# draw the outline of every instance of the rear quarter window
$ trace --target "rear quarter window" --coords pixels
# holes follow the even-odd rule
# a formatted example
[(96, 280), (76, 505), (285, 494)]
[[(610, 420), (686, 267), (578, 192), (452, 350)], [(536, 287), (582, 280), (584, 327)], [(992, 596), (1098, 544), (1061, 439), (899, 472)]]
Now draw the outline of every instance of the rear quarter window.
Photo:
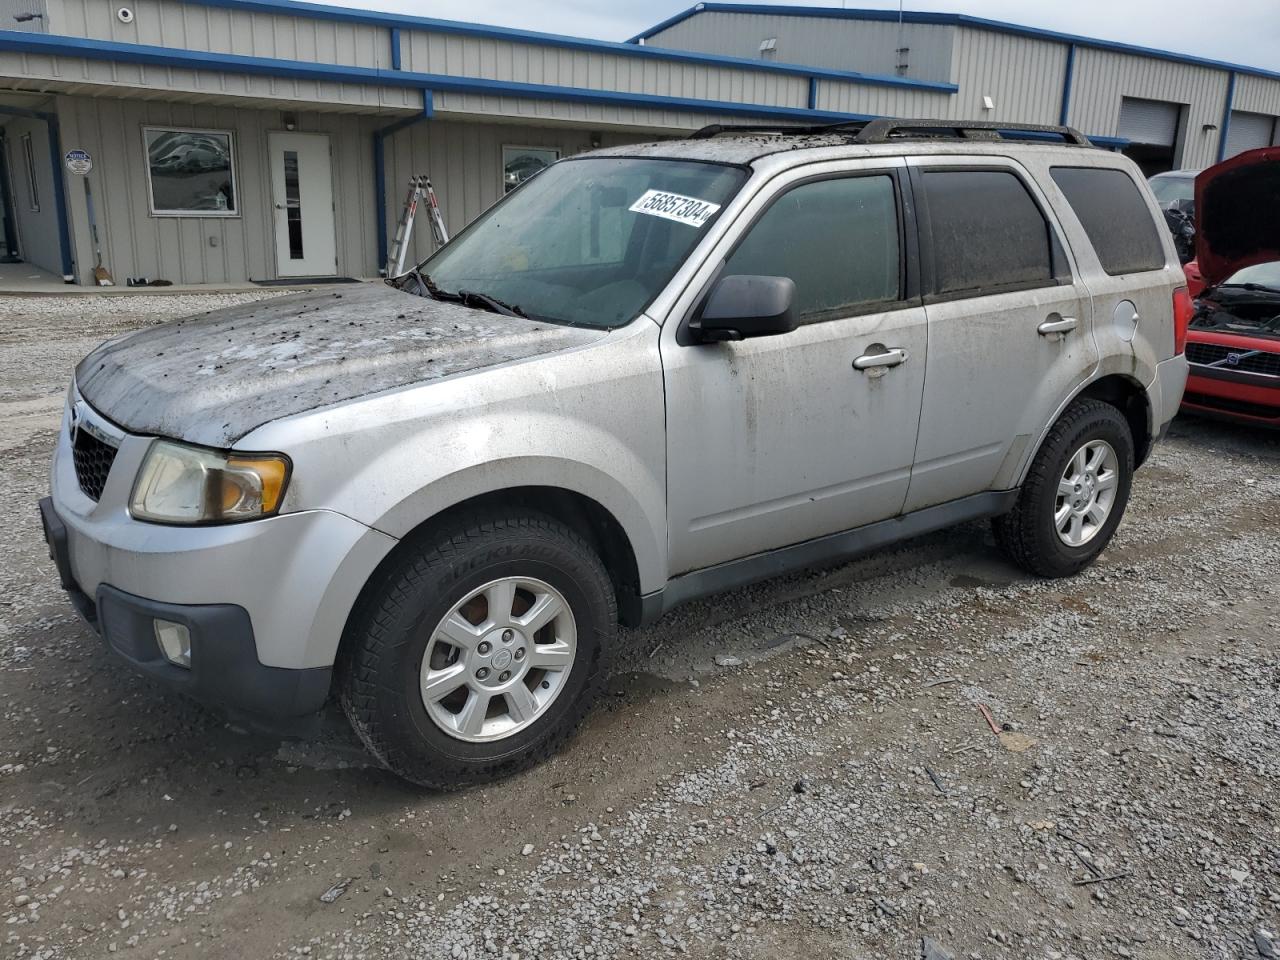
[(1165, 252), (1156, 224), (1144, 199), (1131, 177), (1122, 170), (1102, 168), (1052, 167), (1051, 176), (1068, 201), (1085, 231), (1105, 272), (1110, 276), (1163, 269), (1166, 263)]

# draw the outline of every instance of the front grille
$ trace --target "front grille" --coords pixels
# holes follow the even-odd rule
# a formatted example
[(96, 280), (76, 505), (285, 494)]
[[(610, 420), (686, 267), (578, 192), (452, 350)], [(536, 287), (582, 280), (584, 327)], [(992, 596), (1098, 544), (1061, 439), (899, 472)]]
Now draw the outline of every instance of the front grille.
[(78, 429), (75, 433), (72, 446), (74, 465), (79, 486), (83, 493), (95, 501), (100, 500), (110, 469), (117, 453), (117, 448), (95, 436), (85, 429)]
[[(1280, 377), (1280, 352), (1253, 352), (1247, 348), (1236, 348), (1215, 344), (1196, 342), (1189, 342), (1186, 346), (1186, 354), (1188, 362), (1205, 366), (1217, 364), (1216, 369), (1228, 370)], [(1231, 363), (1228, 358), (1233, 355), (1237, 357), (1237, 363)]]

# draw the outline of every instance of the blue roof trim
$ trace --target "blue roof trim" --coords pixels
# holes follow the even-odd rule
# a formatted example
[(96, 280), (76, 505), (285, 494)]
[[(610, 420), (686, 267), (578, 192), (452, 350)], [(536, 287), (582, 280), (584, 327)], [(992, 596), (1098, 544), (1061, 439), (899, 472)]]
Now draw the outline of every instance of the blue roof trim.
[(868, 115), (809, 110), (802, 107), (773, 106), (739, 102), (696, 99), (592, 89), (347, 66), (334, 66), (311, 62), (253, 57), (53, 35), (0, 30), (0, 49), (17, 52), (80, 57), (90, 59), (184, 69), (221, 71), (339, 83), (365, 84), (428, 90), (438, 92), (474, 93), (525, 98), (750, 117), (810, 121), (832, 121), (870, 119)]
[(777, 63), (694, 52), (644, 47), (628, 42), (614, 42), (448, 20), (357, 9), (295, 0), (188, 0), (205, 6), (281, 15), (300, 16), (377, 26), (392, 29), (417, 29), (431, 32), (544, 45), (567, 49), (632, 56), (805, 77), (815, 76), (854, 83), (949, 93), (955, 93), (959, 87), (949, 83), (917, 80), (890, 75), (871, 74), (784, 63)]
[[(876, 119), (874, 115), (834, 112), (794, 107), (698, 99), (484, 79), (348, 66), (332, 66), (313, 62), (254, 57), (14, 31), (0, 30), (0, 49), (24, 53), (81, 57), (88, 59), (183, 69), (219, 71), (337, 83), (368, 84), (423, 90), (423, 111), (412, 119), (434, 115), (433, 92), (470, 93), (547, 100), (796, 121), (827, 122)], [(1093, 142), (1105, 146), (1123, 145), (1129, 141), (1110, 137), (1090, 137)]]
[[(1164, 50), (1114, 41), (1110, 41), (961, 14), (908, 11), (901, 16), (905, 23), (959, 26), (1070, 44), (1107, 51), (1130, 54), (1280, 80), (1280, 72)], [(827, 7), (788, 6), (773, 4), (749, 4), (708, 2), (695, 5), (630, 38), (626, 43), (635, 44), (702, 12), (744, 13), (887, 22), (897, 22), (899, 14), (896, 10), (879, 10)]]

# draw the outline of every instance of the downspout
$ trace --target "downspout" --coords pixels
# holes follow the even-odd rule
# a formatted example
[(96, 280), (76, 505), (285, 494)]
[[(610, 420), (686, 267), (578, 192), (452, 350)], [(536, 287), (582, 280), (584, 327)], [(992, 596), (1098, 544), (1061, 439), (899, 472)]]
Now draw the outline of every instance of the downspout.
[(1230, 71), (1228, 75), (1228, 85), (1224, 105), (1216, 161), (1221, 162), (1226, 158), (1227, 142), (1237, 77), (1236, 71)]
[(0, 114), (10, 115), (39, 120), (46, 124), (54, 195), (55, 214), (58, 230), (63, 282), (73, 283), (75, 279), (65, 190), (61, 162), (62, 153), (59, 123), (56, 114), (22, 108), (0, 105)]
[(375, 214), (377, 238), (378, 273), (385, 276), (388, 252), (385, 152), (385, 139), (406, 128), (424, 120), (430, 119), (434, 116), (433, 95), (431, 89), (422, 90), (423, 104), (422, 112), (400, 120), (373, 132), (373, 157), (375, 169)]
[(1074, 69), (1077, 47), (1073, 42), (1068, 48), (1064, 72), (1059, 121), (1059, 126), (1067, 126), (1068, 122), (1073, 82)]
[(64, 282), (71, 283), (75, 281), (65, 189), (61, 160), (63, 153), (61, 144), (60, 127), (56, 115), (50, 114), (46, 120), (50, 152), (56, 215), (59, 228), (59, 239), (63, 278)]

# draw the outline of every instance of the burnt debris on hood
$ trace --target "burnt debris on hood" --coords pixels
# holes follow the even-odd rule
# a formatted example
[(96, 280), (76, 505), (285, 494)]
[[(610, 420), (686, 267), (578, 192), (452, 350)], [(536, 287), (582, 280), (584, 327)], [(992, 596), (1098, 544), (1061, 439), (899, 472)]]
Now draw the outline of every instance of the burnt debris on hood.
[(165, 436), (225, 449), (256, 427), (276, 419), (382, 391), (591, 343), (607, 335), (607, 330), (560, 326), (411, 295), (380, 282), (325, 291), (261, 301), (147, 328), (104, 343), (78, 364), (75, 381), (87, 403), (129, 432)]
[(1256, 264), (1280, 260), (1280, 146), (1247, 151), (1201, 172), (1196, 178), (1196, 257), (1198, 267), (1208, 287), (1215, 287), (1243, 268)]

